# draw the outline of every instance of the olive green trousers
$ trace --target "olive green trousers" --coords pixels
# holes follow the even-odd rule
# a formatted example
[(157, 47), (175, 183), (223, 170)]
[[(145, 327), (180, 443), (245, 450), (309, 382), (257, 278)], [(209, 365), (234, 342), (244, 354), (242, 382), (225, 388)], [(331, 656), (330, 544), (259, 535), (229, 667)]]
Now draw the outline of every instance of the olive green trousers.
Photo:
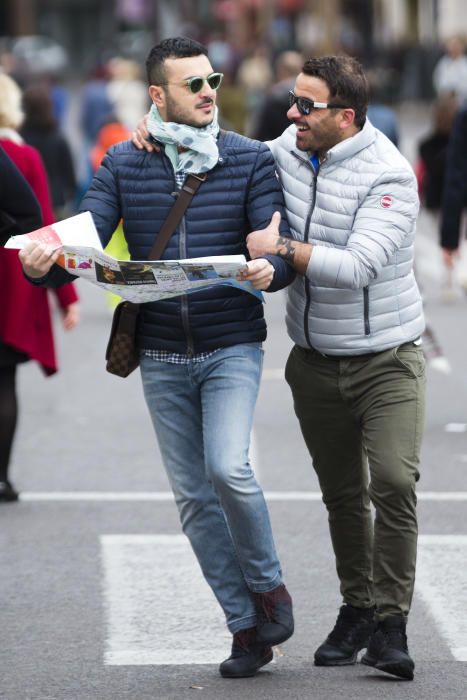
[[(413, 343), (406, 343), (396, 348), (374, 354), (348, 357), (325, 356), (313, 349), (293, 348), (287, 362), (286, 379), (292, 390), (295, 411), (318, 478), (327, 510), (340, 587), (344, 602), (359, 607), (376, 606), (378, 619), (394, 614), (407, 616), (413, 595), (417, 547), (417, 528), (415, 484), (419, 477), (419, 457), (424, 419), (425, 384), (425, 362), (421, 348)], [(371, 507), (371, 502), (375, 510), (374, 523)]]

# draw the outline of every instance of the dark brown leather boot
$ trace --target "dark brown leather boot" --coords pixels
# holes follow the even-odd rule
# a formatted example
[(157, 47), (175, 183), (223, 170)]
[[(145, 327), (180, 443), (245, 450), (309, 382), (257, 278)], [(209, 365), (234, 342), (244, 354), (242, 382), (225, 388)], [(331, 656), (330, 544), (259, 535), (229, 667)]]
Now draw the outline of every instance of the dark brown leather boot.
[(288, 592), (284, 584), (282, 584), (270, 591), (261, 593), (255, 592), (252, 594), (255, 605), (257, 617), (257, 631), (258, 639), (271, 646), (282, 643), (292, 636), (294, 629), (294, 622), (291, 596)]
[(257, 640), (257, 632), (256, 627), (252, 627), (236, 632), (233, 637), (231, 656), (220, 664), (219, 670), (221, 675), (225, 678), (241, 678), (254, 676), (261, 667), (272, 661), (273, 657), (273, 653), (271, 647)]

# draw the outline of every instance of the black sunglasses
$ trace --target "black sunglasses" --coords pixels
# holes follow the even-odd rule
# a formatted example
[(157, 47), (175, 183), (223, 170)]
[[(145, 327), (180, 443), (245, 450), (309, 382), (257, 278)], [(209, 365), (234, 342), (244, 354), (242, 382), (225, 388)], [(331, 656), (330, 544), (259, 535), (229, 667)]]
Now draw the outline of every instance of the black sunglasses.
[(347, 108), (343, 105), (335, 103), (327, 103), (314, 101), (304, 97), (295, 95), (292, 89), (289, 93), (289, 109), (296, 103), (299, 112), (303, 115), (308, 116), (313, 109), (331, 109), (335, 108), (343, 109)]
[[(219, 72), (214, 72), (205, 78), (200, 76), (194, 76), (187, 79), (182, 84), (187, 86), (191, 93), (195, 94), (201, 91), (203, 87), (205, 82), (207, 82), (210, 88), (217, 91), (221, 84), (224, 76), (224, 74)], [(166, 86), (172, 83), (164, 83)]]

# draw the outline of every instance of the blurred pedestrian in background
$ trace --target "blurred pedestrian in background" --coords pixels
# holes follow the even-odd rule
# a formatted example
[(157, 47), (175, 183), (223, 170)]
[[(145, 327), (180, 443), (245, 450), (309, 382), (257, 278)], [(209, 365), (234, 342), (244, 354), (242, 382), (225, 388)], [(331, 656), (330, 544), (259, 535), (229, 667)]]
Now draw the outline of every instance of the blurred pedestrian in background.
[[(458, 98), (452, 93), (446, 93), (437, 98), (433, 107), (432, 127), (430, 133), (419, 142), (417, 158), (414, 167), (417, 179), (421, 208), (417, 223), (417, 229), (424, 229), (427, 236), (433, 235), (437, 239), (439, 227), (439, 217), (444, 187), (447, 151), (448, 145), (453, 123), (458, 107)], [(423, 350), (428, 363), (433, 369), (447, 374), (451, 372), (451, 366), (433, 326), (427, 321), (426, 328), (422, 335), (423, 343)], [(451, 274), (449, 270), (443, 283), (442, 294), (443, 299), (449, 300), (452, 294), (452, 285)]]
[(80, 123), (83, 146), (80, 156), (80, 167), (79, 190), (77, 196), (77, 205), (81, 200), (90, 184), (94, 172), (90, 160), (90, 150), (94, 147), (100, 130), (113, 114), (113, 108), (108, 89), (109, 73), (106, 65), (98, 65), (92, 71), (81, 89), (80, 98)]
[[(447, 270), (453, 273), (456, 260), (460, 258), (461, 245), (465, 236), (465, 223), (463, 219), (463, 212), (467, 205), (467, 105), (460, 109), (455, 118), (447, 150), (444, 186), (441, 207), (440, 243), (443, 255), (443, 259)], [(467, 275), (462, 274), (459, 281), (467, 293)]]
[(244, 89), (246, 102), (247, 120), (245, 127), (245, 133), (251, 133), (253, 115), (260, 109), (266, 94), (274, 78), (269, 51), (267, 46), (260, 44), (252, 49), (245, 57), (239, 66), (237, 74), (237, 81), (239, 86)]
[(445, 48), (445, 53), (439, 60), (435, 66), (433, 73), (433, 84), (435, 91), (438, 96), (450, 93), (458, 96), (461, 100), (467, 98), (467, 57), (465, 54), (465, 46), (463, 40), (459, 37), (451, 37), (446, 41)]
[(216, 69), (224, 74), (224, 82), (230, 83), (234, 76), (236, 70), (238, 57), (235, 49), (231, 42), (229, 42), (223, 34), (214, 32), (208, 40), (207, 43), (208, 52), (211, 60)]
[[(98, 131), (96, 142), (90, 153), (90, 159), (93, 172), (96, 172), (110, 147), (116, 144), (129, 139), (130, 135), (129, 131), (117, 118), (112, 115), (104, 126)], [(121, 220), (105, 248), (105, 252), (118, 260), (129, 260), (130, 256), (123, 229)], [(109, 306), (113, 309), (121, 301), (121, 297), (116, 294), (108, 291), (106, 297)]]
[(421, 203), (433, 216), (438, 217), (440, 210), (444, 188), (447, 155), (448, 145), (454, 120), (459, 107), (458, 98), (453, 94), (447, 93), (438, 97), (433, 106), (433, 114), (431, 130), (418, 144), (418, 155), (415, 166)]
[(37, 149), (25, 143), (19, 132), (24, 119), (24, 114), (22, 110), (22, 96), (20, 88), (13, 79), (6, 75), (0, 75), (0, 143), (6, 152), (21, 171), (33, 190), (41, 206), (44, 225), (48, 225), (54, 221), (54, 216), (47, 175), (41, 156)]
[(140, 68), (136, 62), (122, 57), (114, 57), (104, 65), (96, 67), (82, 89), (81, 94), (81, 127), (84, 139), (83, 157), (85, 161), (83, 165), (84, 176), (80, 185), (79, 202), (90, 185), (95, 169), (92, 162), (95, 158), (91, 151), (100, 147), (98, 141), (104, 139), (108, 144), (111, 131), (115, 131), (115, 127), (109, 128), (109, 124), (118, 124), (127, 129), (133, 129), (141, 115), (148, 109), (149, 101), (146, 87), (140, 76)]
[[(14, 288), (5, 291), (4, 287), (9, 257), (13, 260), (17, 257), (0, 248), (0, 289), (8, 294), (1, 293), (2, 303), (0, 307), (0, 502), (16, 501), (19, 495), (8, 479), (8, 469), (17, 419), (16, 368), (19, 353), (4, 340), (8, 335), (7, 307), (12, 305)], [(25, 233), (41, 226), (42, 218), (39, 204), (27, 182), (3, 149), (0, 146), (0, 225), (1, 243), (2, 247), (10, 236)]]
[[(47, 290), (34, 287), (28, 283), (23, 274), (17, 251), (0, 248), (0, 353), (2, 408), (2, 430), (0, 442), (0, 501), (14, 501), (19, 495), (8, 479), (8, 470), (17, 420), (16, 370), (17, 364), (30, 360), (37, 360), (46, 375), (50, 375), (58, 371), (53, 336), (52, 323)], [(21, 90), (9, 76), (0, 75), (0, 144), (27, 181), (39, 203), (43, 225), (52, 224), (54, 219), (45, 169), (38, 150), (24, 143), (18, 131), (24, 117), (21, 108)], [(78, 321), (78, 296), (73, 284), (68, 284), (56, 291), (56, 297), (61, 311), (64, 328), (68, 330), (74, 328)], [(29, 230), (33, 230), (40, 222), (39, 218)], [(29, 204), (25, 198), (25, 208)], [(2, 182), (5, 173), (2, 169)], [(16, 232), (12, 225), (12, 233)]]
[(70, 108), (71, 97), (70, 92), (65, 82), (64, 76), (61, 72), (53, 71), (48, 71), (42, 76), (37, 76), (31, 81), (26, 81), (25, 89), (36, 82), (41, 82), (47, 85), (52, 105), (52, 113), (56, 121), (58, 129), (62, 132), (65, 128)]
[(149, 99), (146, 86), (141, 77), (140, 67), (135, 61), (120, 57), (114, 57), (108, 63), (107, 67), (109, 75), (109, 81), (107, 86), (108, 94), (112, 108), (112, 112), (120, 123), (128, 129), (134, 129), (141, 116), (149, 107)]
[(99, 167), (103, 159), (110, 147), (116, 144), (129, 139), (130, 131), (114, 116), (110, 115), (108, 120), (100, 129), (97, 134), (95, 143), (90, 151), (90, 159), (92, 168), (94, 173)]
[(103, 65), (99, 65), (94, 68), (89, 77), (82, 87), (80, 95), (80, 122), (82, 134), (84, 138), (84, 146), (87, 151), (94, 145), (99, 131), (113, 113), (113, 108), (108, 89), (109, 73), (107, 66)]
[(303, 63), (302, 55), (295, 51), (284, 51), (277, 58), (275, 68), (276, 83), (270, 88), (258, 110), (252, 117), (251, 137), (263, 141), (275, 139), (290, 125), (287, 115), (289, 107), (289, 91), (293, 89), (296, 77), (300, 70)]
[(377, 72), (368, 72), (369, 98), (369, 103), (367, 112), (367, 116), (373, 125), (389, 138), (392, 143), (397, 147), (399, 146), (399, 128), (397, 116), (395, 110), (384, 102), (382, 97), (383, 87), (380, 83)]
[(35, 83), (26, 87), (23, 93), (23, 108), (25, 117), (20, 130), (21, 135), (27, 143), (35, 147), (41, 155), (47, 172), (55, 219), (59, 220), (73, 215), (73, 205), (76, 199), (77, 184), (71, 150), (66, 138), (60, 130), (53, 112), (53, 106), (49, 88), (46, 83)]

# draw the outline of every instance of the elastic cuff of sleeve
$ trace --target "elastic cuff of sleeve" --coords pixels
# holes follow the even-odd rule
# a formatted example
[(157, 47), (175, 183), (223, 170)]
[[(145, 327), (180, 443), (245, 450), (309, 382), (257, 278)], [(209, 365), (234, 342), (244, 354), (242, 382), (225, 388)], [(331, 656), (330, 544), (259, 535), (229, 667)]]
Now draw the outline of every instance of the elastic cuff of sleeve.
[(30, 283), (35, 286), (40, 286), (46, 282), (48, 278), (48, 275), (45, 275), (39, 278), (33, 278), (29, 277), (23, 270), (23, 274), (26, 280)]

